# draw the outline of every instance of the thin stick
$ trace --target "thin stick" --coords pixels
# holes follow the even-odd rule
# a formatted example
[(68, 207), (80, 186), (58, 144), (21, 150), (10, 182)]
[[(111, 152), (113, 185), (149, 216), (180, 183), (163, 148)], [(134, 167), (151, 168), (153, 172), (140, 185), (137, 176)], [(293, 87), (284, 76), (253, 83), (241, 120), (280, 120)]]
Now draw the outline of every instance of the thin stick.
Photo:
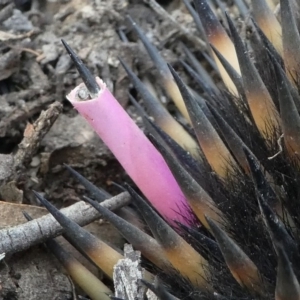
[[(11, 228), (0, 230), (0, 253), (12, 254), (13, 253), (22, 251), (36, 244), (43, 242), (47, 239), (56, 237), (64, 231), (57, 221), (49, 214), (42, 217)], [(91, 206), (82, 201), (61, 210), (66, 216), (80, 225), (84, 226), (100, 218), (101, 215)], [(111, 210), (116, 210), (130, 203), (130, 199), (129, 193), (125, 192), (102, 202), (101, 205)]]
[(18, 170), (25, 167), (30, 163), (33, 156), (36, 152), (40, 144), (40, 142), (52, 126), (62, 111), (63, 108), (61, 103), (57, 102), (53, 102), (46, 111), (42, 111), (38, 119), (31, 125), (27, 125), (24, 133), (24, 137), (22, 141), (18, 146), (18, 150), (14, 156), (14, 169)]

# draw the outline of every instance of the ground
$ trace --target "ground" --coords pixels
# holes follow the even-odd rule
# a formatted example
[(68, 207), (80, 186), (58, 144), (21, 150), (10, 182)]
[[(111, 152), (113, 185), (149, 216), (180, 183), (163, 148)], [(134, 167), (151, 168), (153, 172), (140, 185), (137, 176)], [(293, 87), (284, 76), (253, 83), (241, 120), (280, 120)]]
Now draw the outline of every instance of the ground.
[[(0, 0), (0, 99), (0, 197), (1, 201), (0, 218), (0, 229), (26, 222), (21, 212), (25, 207), (35, 218), (45, 214), (32, 194), (32, 189), (44, 193), (47, 198), (58, 207), (64, 207), (79, 201), (84, 190), (63, 167), (63, 163), (69, 164), (97, 185), (114, 194), (120, 192), (111, 182), (121, 183), (130, 180), (108, 150), (85, 122), (70, 105), (65, 97), (81, 80), (78, 75), (61, 43), (61, 38), (65, 39), (92, 71), (103, 79), (119, 101), (138, 123), (139, 118), (128, 102), (129, 82), (118, 60), (119, 56), (142, 77), (150, 76), (152, 82), (156, 81), (155, 71), (143, 48), (130, 31), (130, 27), (125, 18), (128, 13), (146, 31), (149, 38), (160, 49), (163, 56), (170, 62), (176, 62), (174, 53), (180, 56), (179, 41), (184, 41), (192, 47), (197, 47), (197, 42), (192, 38), (185, 40), (179, 37), (183, 34), (167, 19), (159, 15), (144, 1), (125, 0), (105, 1), (95, 0), (33, 1), (30, 11), (25, 5), (32, 1), (8, 0)], [(72, 299), (72, 286), (69, 279), (62, 273), (57, 261), (53, 258), (39, 245), (26, 251), (9, 256), (0, 265), (0, 299)], [(164, 8), (193, 36), (195, 29), (191, 17), (182, 6), (181, 1), (160, 1)], [(116, 243), (121, 243), (121, 239), (108, 224), (96, 222), (89, 229)], [(128, 42), (121, 41), (120, 32), (127, 36)], [(158, 84), (156, 92), (163, 100), (162, 92)]]

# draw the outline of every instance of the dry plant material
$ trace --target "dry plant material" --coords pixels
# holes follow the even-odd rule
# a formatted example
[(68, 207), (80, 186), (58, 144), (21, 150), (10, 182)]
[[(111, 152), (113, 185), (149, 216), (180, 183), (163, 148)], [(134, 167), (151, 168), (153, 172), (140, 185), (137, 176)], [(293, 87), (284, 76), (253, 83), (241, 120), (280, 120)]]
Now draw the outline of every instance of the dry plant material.
[(62, 111), (62, 104), (58, 102), (54, 102), (46, 111), (42, 111), (38, 119), (32, 124), (28, 123), (24, 132), (24, 137), (22, 141), (18, 146), (18, 150), (14, 156), (14, 167), (17, 171), (27, 166), (36, 152), (39, 146), (41, 141), (45, 135), (50, 129)]
[[(17, 252), (25, 250), (32, 246), (45, 241), (50, 238), (53, 238), (59, 235), (63, 232), (62, 228), (50, 214), (47, 215), (24, 224), (9, 228), (0, 230), (0, 238), (1, 242), (0, 247), (0, 253), (7, 253), (11, 254)], [(86, 225), (100, 218), (99, 214), (95, 209), (81, 201), (61, 210), (67, 217), (82, 226)], [(100, 204), (111, 210), (118, 209), (130, 203), (130, 197), (127, 192), (121, 194), (105, 201)]]
[(119, 260), (119, 261), (114, 268), (114, 278), (115, 296), (121, 299), (135, 300), (136, 299), (144, 299), (144, 295), (146, 292), (146, 288), (141, 281), (143, 278), (144, 269), (141, 266), (141, 253), (138, 251), (134, 251), (131, 245), (125, 244), (124, 249), (124, 259)]

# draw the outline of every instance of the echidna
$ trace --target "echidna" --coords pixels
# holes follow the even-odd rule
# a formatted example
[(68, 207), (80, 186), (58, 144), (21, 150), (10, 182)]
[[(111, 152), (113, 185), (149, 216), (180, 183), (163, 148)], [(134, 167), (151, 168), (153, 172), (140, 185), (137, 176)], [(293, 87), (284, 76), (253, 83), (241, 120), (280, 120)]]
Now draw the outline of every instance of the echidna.
[[(207, 47), (203, 54), (217, 73), (215, 81), (185, 46), (186, 59), (182, 63), (182, 67), (192, 79), (190, 86), (186, 85), (174, 68), (166, 63), (135, 22), (129, 17), (133, 29), (143, 43), (159, 71), (162, 84), (178, 109), (177, 114), (186, 118), (180, 122), (152, 95), (129, 67), (120, 60), (143, 103), (138, 103), (131, 94), (131, 99), (144, 121), (145, 135), (137, 126), (113, 97), (99, 78), (94, 78), (65, 41), (63, 43), (74, 62), (84, 82), (69, 94), (68, 98), (74, 106), (87, 120), (115, 155), (146, 199), (129, 186), (125, 186), (132, 198), (133, 204), (147, 225), (139, 227), (131, 224), (125, 209), (124, 218), (107, 210), (97, 203), (108, 197), (106, 193), (98, 189), (68, 166), (69, 171), (82, 183), (91, 194), (86, 200), (117, 228), (129, 243), (143, 254), (144, 266), (148, 271), (145, 284), (151, 287), (160, 299), (266, 299), (288, 300), (300, 299), (300, 255), (299, 251), (300, 207), (299, 192), (300, 180), (300, 115), (299, 77), (300, 57), (300, 4), (295, 0), (281, 0), (275, 17), (273, 1), (252, 0), (250, 7), (244, 0), (236, 0), (234, 4), (244, 18), (247, 37), (242, 39), (236, 22), (225, 11), (222, 26), (207, 0), (196, 0), (192, 3), (184, 0), (196, 23), (201, 35), (207, 42)], [(37, 197), (66, 230), (65, 237), (104, 272), (109, 279), (113, 277), (113, 266), (123, 256), (67, 218), (36, 192)], [(106, 299), (109, 289), (95, 278), (84, 281), (85, 271), (72, 273), (70, 258), (62, 259), (64, 252), (55, 245), (50, 245), (60, 258), (75, 280), (92, 299)], [(159, 276), (160, 282), (158, 286), (149, 285), (151, 274)], [(253, 18), (248, 14), (251, 9)]]

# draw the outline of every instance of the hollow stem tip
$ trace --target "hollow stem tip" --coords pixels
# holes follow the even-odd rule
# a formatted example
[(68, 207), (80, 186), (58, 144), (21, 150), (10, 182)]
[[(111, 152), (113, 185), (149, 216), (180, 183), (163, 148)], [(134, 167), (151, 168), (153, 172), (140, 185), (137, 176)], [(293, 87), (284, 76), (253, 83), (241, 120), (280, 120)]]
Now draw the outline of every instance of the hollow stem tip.
[(142, 131), (130, 117), (124, 109), (107, 88), (105, 84), (101, 79), (97, 77), (96, 83), (100, 90), (95, 97), (88, 99), (86, 97), (82, 98), (82, 90), (86, 88), (81, 84), (71, 91), (67, 98), (78, 112), (83, 116), (114, 155), (119, 162), (144, 195), (163, 216), (170, 222), (177, 221), (186, 224), (190, 217), (185, 198), (169, 168), (161, 155), (146, 137)]
[(96, 96), (99, 92), (100, 88), (95, 79), (95, 78), (90, 71), (83, 63), (79, 57), (78, 57), (74, 51), (67, 43), (64, 39), (61, 39), (61, 41), (76, 67), (79, 73), (89, 92), (91, 96), (92, 97)]

